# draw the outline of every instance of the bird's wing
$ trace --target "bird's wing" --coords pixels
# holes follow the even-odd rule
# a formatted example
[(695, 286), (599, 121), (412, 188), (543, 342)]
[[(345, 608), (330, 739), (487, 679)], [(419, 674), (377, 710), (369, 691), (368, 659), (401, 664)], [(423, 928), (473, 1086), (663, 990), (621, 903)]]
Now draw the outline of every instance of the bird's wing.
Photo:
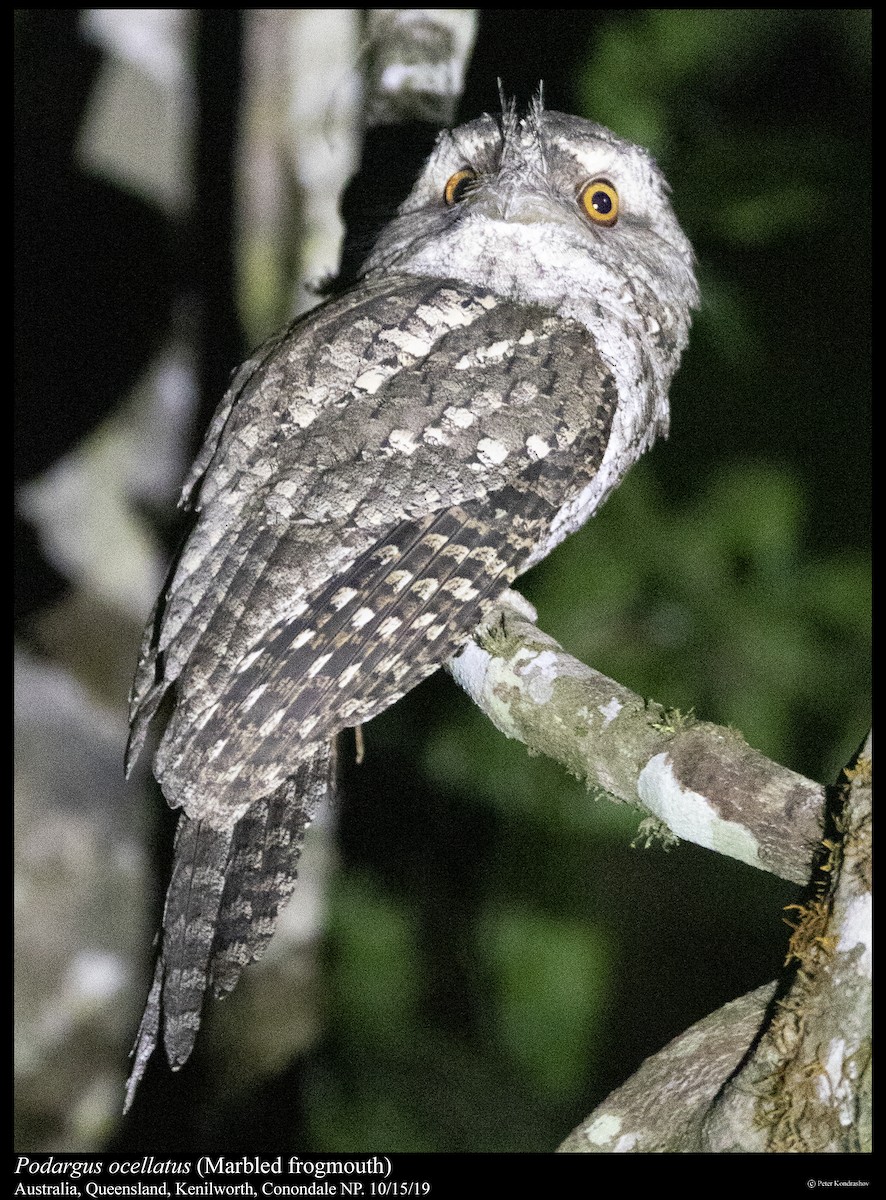
[(371, 284), (316, 311), (240, 370), (198, 461), (191, 487), (200, 513), (148, 635), (133, 695), (133, 751), (164, 691), (175, 682), (175, 704), (154, 767), (168, 800), (218, 828), (235, 823), (258, 797), (274, 793), (312, 746), (382, 710), (450, 656), (518, 571), (560, 507), (586, 486), (603, 457), (617, 397), (615, 385), (584, 326), (546, 310), (514, 303), (451, 281), (403, 279)]

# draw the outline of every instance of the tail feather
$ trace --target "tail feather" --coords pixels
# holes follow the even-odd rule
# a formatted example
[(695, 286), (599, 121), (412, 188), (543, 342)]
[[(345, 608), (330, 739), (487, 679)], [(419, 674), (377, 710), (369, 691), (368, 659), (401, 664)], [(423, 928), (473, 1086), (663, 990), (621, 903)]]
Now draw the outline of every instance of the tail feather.
[(215, 933), (234, 835), (234, 829), (215, 830), (204, 820), (194, 821), (183, 814), (177, 830), (173, 872), (167, 895), (164, 919), (162, 955), (164, 964), (162, 1007), (164, 1043), (169, 1063), (174, 1070), (180, 1067), (190, 1055), (199, 1027)]
[(320, 801), (329, 790), (332, 765), (331, 746), (323, 743), (314, 756), (300, 764), (295, 774), (271, 795), (255, 804), (237, 826), (213, 946), (211, 977), (215, 994), (219, 997), (233, 990), (243, 967), (261, 957), (275, 930), (280, 909), (296, 887), (298, 861), (306, 832)]
[(127, 1082), (123, 1110), (124, 1114), (128, 1112), (133, 1102), (139, 1084), (144, 1074), (149, 1060), (157, 1044), (160, 1026), (160, 1006), (163, 981), (163, 965), (162, 958), (158, 957), (155, 968), (154, 977), (131, 1056), (134, 1062)]
[(161, 1038), (172, 1070), (180, 1068), (190, 1056), (200, 1024), (205, 993), (211, 984), (217, 996), (227, 994), (235, 985), (243, 967), (261, 956), (274, 931), (281, 906), (295, 888), (298, 860), (306, 830), (332, 779), (332, 747), (324, 743), (271, 795), (256, 802), (233, 829), (214, 829), (204, 820), (193, 820), (183, 813), (176, 834), (173, 872), (166, 898), (161, 943), (154, 978), (133, 1051), (134, 1060), (126, 1092), (125, 1112), (131, 1105), (150, 1058)]

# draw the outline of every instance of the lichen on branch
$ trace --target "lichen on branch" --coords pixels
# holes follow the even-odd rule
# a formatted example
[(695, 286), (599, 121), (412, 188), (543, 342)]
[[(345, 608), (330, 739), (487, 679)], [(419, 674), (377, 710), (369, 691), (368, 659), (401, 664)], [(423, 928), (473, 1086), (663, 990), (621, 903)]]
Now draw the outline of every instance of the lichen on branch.
[(643, 698), (565, 653), (558, 643), (532, 623), (528, 604), (511, 591), (468, 644), (448, 665), (452, 676), (502, 732), (562, 764), (575, 776), (661, 821), (675, 835), (795, 882), (808, 881), (823, 825), (825, 788), (772, 761), (752, 748), (734, 731), (673, 712)]

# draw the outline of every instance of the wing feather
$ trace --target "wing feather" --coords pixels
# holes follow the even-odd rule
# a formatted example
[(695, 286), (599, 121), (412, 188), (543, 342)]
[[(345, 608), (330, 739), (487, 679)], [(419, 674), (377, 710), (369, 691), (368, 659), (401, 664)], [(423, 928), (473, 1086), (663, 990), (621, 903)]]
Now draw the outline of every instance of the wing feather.
[(504, 511), (496, 498), (432, 514), (417, 522), (403, 522), (311, 600), (305, 615), (275, 628), (235, 675), (213, 681), (213, 694), (223, 687), (224, 701), (203, 720), (184, 703), (176, 707), (157, 755), (155, 769), (165, 792), (182, 796), (187, 811), (197, 815), (208, 795), (217, 810), (220, 796), (234, 809), (277, 787), (299, 746), (330, 738), (341, 729), (370, 719), (432, 672), (460, 646), (501, 591), (512, 582), (537, 533), (551, 519), (551, 504), (536, 492), (517, 523), (495, 520)]
[(258, 797), (274, 792), (294, 770), (304, 748), (382, 710), (448, 658), (526, 561), (559, 510), (592, 476), (602, 458), (616, 401), (615, 387), (584, 326), (539, 308), (515, 304), (448, 281), (402, 279), (373, 284), (359, 302), (325, 306), (260, 356), (215, 424), (213, 450), (205, 449), (190, 487), (201, 509), (146, 647), (133, 697), (133, 751), (167, 687), (176, 684), (176, 702), (155, 762), (156, 773), (169, 802), (219, 827), (234, 824)]

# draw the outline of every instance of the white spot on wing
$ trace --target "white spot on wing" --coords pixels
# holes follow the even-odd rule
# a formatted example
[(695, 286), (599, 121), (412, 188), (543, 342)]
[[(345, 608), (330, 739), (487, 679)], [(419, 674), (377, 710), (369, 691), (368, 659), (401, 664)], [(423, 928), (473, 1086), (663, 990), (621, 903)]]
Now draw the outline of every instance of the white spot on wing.
[(311, 664), (306, 673), (310, 677), (315, 677), (332, 656), (332, 652), (328, 653), (320, 656)]
[(226, 737), (217, 740), (207, 756), (207, 761), (212, 762), (217, 758), (227, 744), (228, 738)]
[(478, 458), (484, 463), (489, 466), (497, 465), (504, 461), (508, 455), (508, 449), (500, 442), (491, 438), (483, 438), (478, 442), (477, 452)]
[(348, 685), (353, 678), (357, 675), (362, 665), (362, 661), (350, 665), (342, 671), (337, 682), (338, 689), (343, 688)]
[(267, 719), (259, 729), (259, 735), (263, 737), (267, 736), (277, 728), (285, 715), (285, 708), (280, 708)]
[(355, 386), (370, 395), (375, 394), (389, 377), (390, 372), (381, 368), (373, 367), (362, 374), (356, 379)]
[(474, 598), (478, 595), (478, 591), (473, 585), (470, 580), (459, 577), (456, 577), (447, 581), (443, 586), (443, 590), (448, 592), (456, 599), (464, 601), (470, 600)]
[(477, 417), (473, 412), (466, 408), (458, 408), (453, 405), (444, 410), (443, 418), (459, 428), (468, 428), (477, 421)]
[(253, 707), (262, 694), (266, 691), (268, 684), (266, 683), (258, 686), (251, 691), (241, 706), (243, 711), (247, 711)]
[(375, 615), (374, 611), (367, 607), (362, 607), (355, 614), (350, 623), (356, 628), (360, 628), (371, 620)]
[(428, 445), (448, 445), (450, 439), (440, 426), (429, 426), (424, 430), (423, 439)]
[(236, 670), (237, 674), (241, 673), (249, 668), (264, 652), (264, 647), (261, 647), (250, 653), (241, 661)]
[(607, 1113), (596, 1118), (584, 1131), (584, 1135), (587, 1141), (594, 1145), (605, 1145), (611, 1142), (621, 1132), (622, 1120), (620, 1116)]
[(394, 327), (385, 330), (380, 336), (383, 340), (395, 345), (406, 353), (416, 358), (426, 357), (431, 348), (431, 343), (409, 332), (408, 330)]
[(631, 1132), (619, 1138), (614, 1147), (614, 1153), (627, 1153), (633, 1150), (639, 1139), (639, 1134), (635, 1132)]
[(209, 721), (214, 715), (220, 706), (220, 702), (216, 701), (206, 710), (201, 714), (195, 724), (198, 730), (202, 730)]
[(331, 598), (330, 603), (332, 607), (338, 610), (345, 606), (351, 600), (357, 595), (357, 590), (349, 587), (341, 587)]
[(393, 429), (389, 435), (388, 440), (393, 449), (406, 455), (411, 455), (417, 448), (417, 443), (415, 435), (412, 431), (404, 429)]
[(319, 409), (308, 405), (295, 405), (290, 408), (289, 413), (293, 422), (301, 428), (305, 428), (312, 424), (319, 414)]
[(526, 445), (529, 457), (536, 461), (544, 458), (550, 453), (551, 447), (545, 440), (536, 435), (531, 435), (526, 441)]
[(382, 658), (377, 665), (377, 672), (379, 677), (392, 671), (399, 662), (401, 657), (399, 653), (393, 653)]
[(506, 339), (478, 350), (477, 355), (478, 359), (482, 362), (498, 362), (502, 360), (514, 344), (512, 340)]
[(288, 612), (285, 621), (286, 626), (290, 624), (299, 617), (304, 614), (308, 607), (307, 600), (296, 601)]
[(411, 591), (425, 601), (437, 591), (439, 584), (435, 579), (425, 578), (419, 580), (412, 585)]
[(413, 573), (406, 570), (402, 570), (389, 573), (387, 578), (390, 585), (395, 592), (402, 591), (414, 577)]

